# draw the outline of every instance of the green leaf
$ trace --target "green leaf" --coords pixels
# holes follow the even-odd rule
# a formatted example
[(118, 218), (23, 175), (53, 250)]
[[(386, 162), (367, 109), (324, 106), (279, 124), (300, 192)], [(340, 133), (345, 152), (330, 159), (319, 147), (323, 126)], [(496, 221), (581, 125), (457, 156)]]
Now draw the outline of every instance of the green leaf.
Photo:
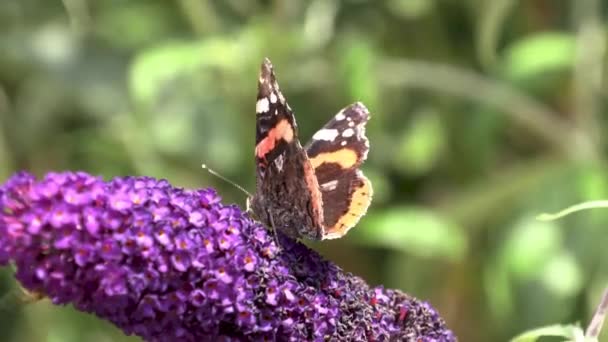
[(541, 279), (545, 286), (555, 294), (561, 297), (572, 297), (577, 295), (583, 286), (583, 271), (574, 256), (566, 252), (562, 252), (550, 260), (542, 272)]
[(564, 337), (570, 341), (583, 342), (584, 340), (584, 332), (579, 326), (575, 325), (552, 325), (550, 326), (542, 327), (525, 332), (517, 336), (510, 341), (513, 342), (532, 342), (536, 341), (540, 338), (549, 336), (558, 337)]
[(599, 165), (595, 164), (582, 164), (580, 172), (577, 177), (582, 198), (592, 200), (604, 198), (608, 198), (608, 180), (606, 177), (606, 168), (600, 163)]
[(512, 231), (506, 242), (503, 250), (502, 259), (508, 266), (509, 270), (520, 278), (525, 279), (538, 276), (539, 270), (543, 269), (547, 264), (559, 251), (563, 240), (562, 233), (554, 223), (537, 221), (528, 219), (525, 219), (515, 226)]
[(131, 1), (122, 3), (121, 6), (108, 6), (106, 3), (97, 7), (95, 19), (91, 21), (95, 26), (95, 32), (108, 44), (125, 49), (141, 48), (142, 47), (164, 39), (176, 31), (175, 22), (166, 16), (170, 6), (161, 2), (139, 2)]
[(551, 70), (568, 69), (574, 65), (575, 39), (569, 34), (554, 32), (545, 32), (530, 36), (518, 41), (507, 49), (505, 64), (505, 71), (510, 79), (521, 80), (526, 79)]
[(352, 38), (346, 41), (345, 50), (340, 59), (341, 63), (340, 68), (347, 85), (350, 97), (354, 100), (363, 102), (370, 108), (376, 108), (379, 96), (378, 91), (379, 87), (376, 77), (376, 71), (374, 67), (374, 63), (375, 58), (373, 46), (359, 37), (356, 40)]
[(153, 136), (155, 145), (164, 152), (177, 153), (184, 149), (185, 145), (184, 137), (188, 137), (191, 133), (192, 126), (187, 111), (173, 112), (172, 115), (157, 115), (152, 117), (150, 121), (150, 132)]
[(242, 59), (240, 50), (235, 42), (217, 38), (194, 42), (172, 42), (145, 51), (136, 57), (130, 71), (129, 80), (131, 93), (139, 104), (149, 104), (153, 99), (158, 97), (161, 90), (168, 86), (170, 82), (180, 76), (198, 71), (204, 66), (214, 66), (226, 68), (239, 64), (236, 61)]
[(436, 6), (436, 1), (432, 0), (390, 0), (387, 4), (389, 8), (393, 13), (406, 19), (416, 19), (424, 16), (429, 14)]
[(439, 158), (445, 142), (445, 134), (438, 113), (432, 110), (424, 110), (419, 113), (415, 117), (412, 124), (403, 134), (400, 142), (395, 160), (397, 168), (410, 174), (419, 175), (428, 172), (435, 164)]
[(331, 41), (334, 36), (334, 28), (336, 25), (336, 16), (340, 8), (340, 2), (328, 0), (317, 0), (311, 2), (306, 11), (306, 16), (304, 21), (303, 40), (309, 49), (318, 49), (324, 47), (327, 43)]
[(508, 320), (515, 310), (514, 290), (511, 284), (508, 270), (498, 262), (493, 260), (485, 265), (485, 271), (483, 274), (483, 285), (487, 298), (487, 305), (492, 314), (499, 320)]
[(433, 212), (422, 208), (406, 207), (404, 208), (393, 208), (373, 215), (369, 214), (362, 229), (355, 229), (353, 235), (356, 242), (363, 244), (393, 248), (414, 254), (421, 257), (443, 257), (453, 260), (461, 259), (467, 251), (467, 239), (461, 228), (445, 220)]

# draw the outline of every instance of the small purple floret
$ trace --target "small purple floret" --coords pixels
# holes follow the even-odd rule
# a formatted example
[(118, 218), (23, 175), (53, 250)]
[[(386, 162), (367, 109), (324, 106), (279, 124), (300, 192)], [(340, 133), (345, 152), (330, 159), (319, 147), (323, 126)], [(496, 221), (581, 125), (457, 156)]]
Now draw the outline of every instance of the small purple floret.
[(224, 206), (213, 190), (186, 190), (172, 187), (167, 181), (143, 177), (116, 178), (109, 183), (85, 173), (49, 173), (39, 182), (29, 173), (17, 173), (0, 188), (0, 265), (16, 264), (16, 277), (26, 289), (47, 295), (55, 304), (72, 304), (80, 310), (93, 313), (114, 323), (126, 333), (138, 335), (149, 341), (236, 341), (247, 340), (288, 341), (457, 341), (432, 306), (400, 292), (380, 287), (371, 288), (359, 278), (343, 271), (303, 245), (281, 236), (281, 249), (276, 246), (274, 236), (235, 206)]

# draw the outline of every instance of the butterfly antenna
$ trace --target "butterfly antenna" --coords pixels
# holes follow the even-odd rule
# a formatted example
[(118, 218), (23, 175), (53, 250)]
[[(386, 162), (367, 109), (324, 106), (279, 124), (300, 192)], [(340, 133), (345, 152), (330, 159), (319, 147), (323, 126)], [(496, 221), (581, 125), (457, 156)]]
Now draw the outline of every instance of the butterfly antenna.
[(212, 169), (207, 166), (206, 164), (202, 164), (201, 167), (206, 170), (211, 174), (215, 176), (229, 184), (230, 184), (238, 189), (244, 193), (249, 197), (253, 196), (245, 189), (241, 186), (235, 182), (221, 175)]

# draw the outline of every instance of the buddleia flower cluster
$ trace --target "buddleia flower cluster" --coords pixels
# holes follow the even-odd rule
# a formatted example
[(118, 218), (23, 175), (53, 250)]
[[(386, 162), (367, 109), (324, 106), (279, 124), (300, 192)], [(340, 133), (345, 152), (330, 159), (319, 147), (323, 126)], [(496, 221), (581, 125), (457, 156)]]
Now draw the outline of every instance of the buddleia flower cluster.
[(280, 248), (273, 233), (251, 219), (236, 206), (222, 204), (214, 189), (190, 190), (173, 187), (167, 181), (144, 177), (124, 177), (106, 181), (82, 172), (49, 173), (38, 181), (32, 174), (22, 172), (14, 175), (0, 187), (0, 266), (14, 264), (16, 278), (25, 289), (46, 295), (55, 305), (67, 304), (111, 322), (128, 334), (137, 335), (148, 341), (455, 341), (455, 337), (431, 306), (399, 291), (369, 286), (359, 278), (343, 271), (300, 243), (280, 235)]

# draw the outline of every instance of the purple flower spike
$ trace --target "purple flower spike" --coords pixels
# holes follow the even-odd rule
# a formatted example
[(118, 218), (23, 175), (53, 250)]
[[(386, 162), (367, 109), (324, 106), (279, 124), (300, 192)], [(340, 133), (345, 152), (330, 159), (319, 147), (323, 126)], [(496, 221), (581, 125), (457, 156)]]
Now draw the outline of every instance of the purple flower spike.
[(0, 188), (0, 265), (14, 263), (17, 268), (16, 277), (27, 290), (45, 294), (56, 304), (70, 303), (80, 310), (92, 313), (117, 325), (127, 334), (134, 334), (150, 341), (457, 341), (432, 306), (400, 292), (379, 287), (371, 288), (359, 278), (347, 273), (301, 244), (281, 236), (281, 249), (277, 248), (273, 234), (251, 219), (236, 206), (224, 206), (214, 190), (187, 190), (171, 187), (167, 181), (143, 177), (124, 177), (105, 182), (86, 173), (50, 173), (40, 182), (28, 173), (17, 173)]

